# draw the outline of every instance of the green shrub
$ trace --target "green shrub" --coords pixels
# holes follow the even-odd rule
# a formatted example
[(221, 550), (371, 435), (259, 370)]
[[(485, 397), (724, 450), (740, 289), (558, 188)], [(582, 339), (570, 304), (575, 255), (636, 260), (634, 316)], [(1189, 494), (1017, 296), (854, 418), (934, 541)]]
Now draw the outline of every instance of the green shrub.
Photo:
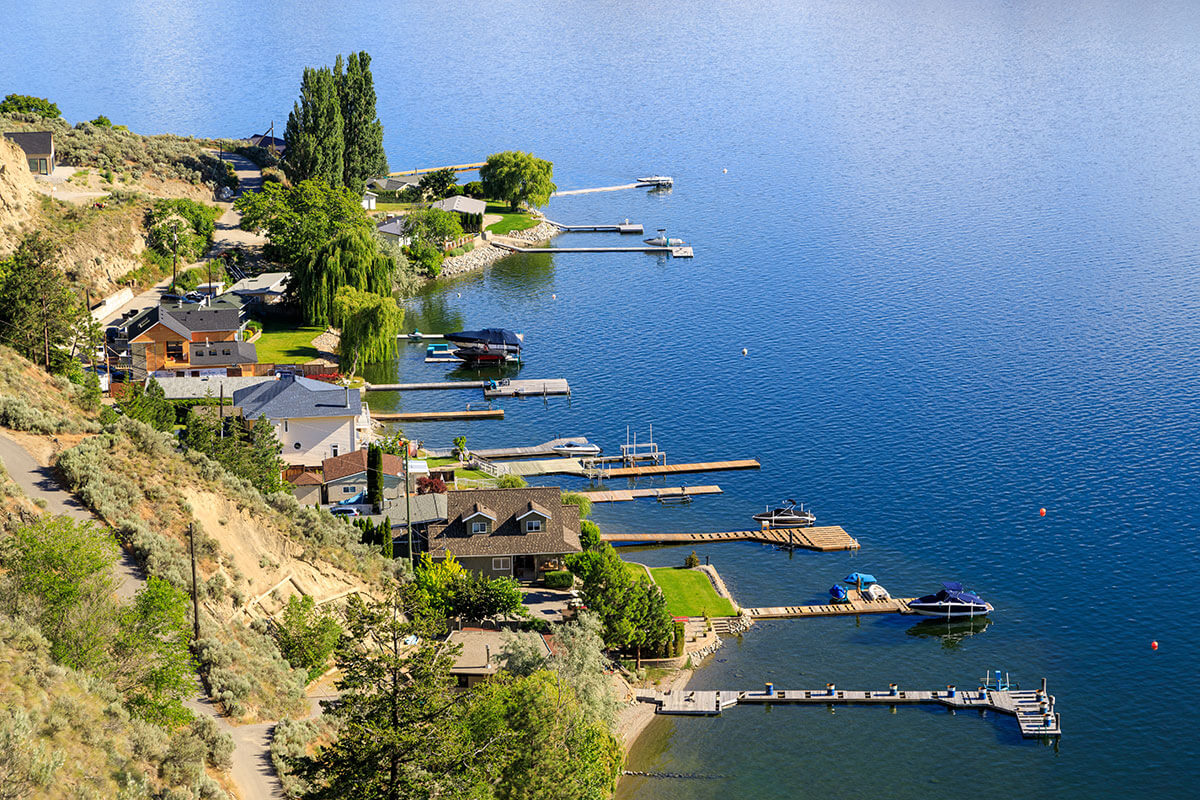
[(694, 549), (685, 559), (684, 564), (685, 568), (692, 568), (699, 567), (700, 560)]
[(528, 486), (528, 482), (520, 475), (510, 473), (502, 475), (497, 479), (497, 488), (523, 488)]
[(561, 501), (563, 505), (575, 505), (579, 511), (579, 515), (582, 520), (590, 516), (592, 506), (592, 502), (585, 494), (574, 492), (564, 492), (561, 496)]
[(574, 579), (574, 575), (568, 570), (561, 570), (559, 571), (549, 571), (544, 574), (544, 580), (546, 588), (551, 589), (568, 589), (573, 585)]

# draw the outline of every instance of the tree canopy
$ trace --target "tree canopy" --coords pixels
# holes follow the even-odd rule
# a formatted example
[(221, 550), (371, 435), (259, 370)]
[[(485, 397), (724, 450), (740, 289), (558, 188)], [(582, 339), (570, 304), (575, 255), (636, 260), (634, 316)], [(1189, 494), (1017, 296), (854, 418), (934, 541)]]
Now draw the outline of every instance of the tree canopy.
[(240, 227), (246, 230), (265, 230), (269, 240), (269, 257), (294, 265), (345, 232), (360, 230), (370, 234), (375, 229), (356, 194), (322, 180), (305, 180), (293, 186), (267, 184), (262, 191), (245, 193), (236, 201), (235, 206), (243, 215)]
[(30, 113), (54, 120), (62, 115), (58, 106), (46, 99), (32, 96), (13, 94), (8, 94), (0, 104), (0, 113)]
[(390, 358), (395, 354), (397, 338), (403, 327), (404, 312), (392, 297), (361, 290), (350, 285), (344, 285), (335, 293), (332, 320), (342, 330), (338, 347), (340, 362), (344, 369), (349, 364), (349, 374), (355, 374), (360, 363), (376, 363)]
[(463, 235), (461, 221), (456, 213), (431, 208), (412, 212), (405, 217), (405, 229), (410, 241), (405, 251), (408, 258), (431, 275), (436, 276), (444, 259), (443, 245), (448, 240), (455, 240)]
[(144, 390), (140, 383), (131, 383), (118, 403), (118, 407), (122, 413), (131, 418), (136, 419), (160, 431), (172, 430), (176, 421), (175, 406), (166, 398), (164, 388), (152, 377)]
[(509, 203), (513, 210), (518, 210), (522, 203), (534, 206), (545, 206), (556, 189), (553, 179), (553, 164), (523, 151), (505, 151), (489, 156), (484, 166), (479, 171), (484, 191), (488, 197)]
[(377, 98), (370, 69), (370, 56), (365, 50), (348, 56), (344, 73), (342, 67), (342, 56), (338, 56), (334, 70), (343, 125), (344, 152), (343, 161), (343, 179), (345, 187), (357, 194), (362, 194), (367, 178), (388, 173), (388, 165), (383, 146), (383, 127), (377, 116), (376, 105)]
[(312, 179), (322, 180), (333, 186), (342, 186), (344, 181), (344, 130), (337, 81), (332, 70), (324, 68), (305, 68), (302, 76), (300, 96), (288, 118), (284, 136), (286, 152), (283, 169), (293, 184)]
[(49, 372), (53, 361), (52, 354), (74, 342), (86, 315), (80, 300), (71, 289), (58, 263), (60, 249), (54, 242), (38, 230), (24, 237), (11, 257), (0, 262), (0, 341), (11, 346), (27, 358), (40, 363)]
[(201, 452), (221, 464), (231, 473), (250, 481), (255, 487), (265, 494), (281, 490), (283, 486), (281, 475), (284, 464), (280, 456), (282, 448), (272, 425), (264, 420), (252, 421), (229, 415), (221, 416), (214, 405), (201, 410), (192, 409), (188, 411), (180, 437), (181, 443), (188, 448)]
[(317, 609), (313, 598), (306, 595), (302, 598), (293, 594), (282, 612), (281, 619), (275, 630), (275, 637), (282, 655), (293, 667), (304, 669), (310, 682), (320, 676), (326, 669), (329, 658), (336, 646), (342, 631), (340, 626), (328, 609)]
[(599, 548), (568, 556), (568, 566), (583, 579), (583, 598), (587, 607), (597, 615), (601, 623), (605, 643), (610, 647), (635, 649), (640, 654), (643, 648), (656, 651), (666, 647), (673, 637), (673, 621), (659, 587), (647, 581), (636, 581), (630, 575), (624, 562), (610, 544), (602, 543)]

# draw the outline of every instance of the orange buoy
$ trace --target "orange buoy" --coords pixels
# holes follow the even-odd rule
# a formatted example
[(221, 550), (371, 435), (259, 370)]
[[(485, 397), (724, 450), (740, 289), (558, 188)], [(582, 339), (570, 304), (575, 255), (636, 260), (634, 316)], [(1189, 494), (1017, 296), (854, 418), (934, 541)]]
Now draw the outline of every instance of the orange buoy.
[(1046, 510), (1044, 507), (1039, 509), (1039, 513), (1042, 517), (1046, 516)]
[(1157, 650), (1158, 648), (1158, 642), (1156, 641), (1152, 641), (1151, 644), (1151, 649), (1153, 650)]

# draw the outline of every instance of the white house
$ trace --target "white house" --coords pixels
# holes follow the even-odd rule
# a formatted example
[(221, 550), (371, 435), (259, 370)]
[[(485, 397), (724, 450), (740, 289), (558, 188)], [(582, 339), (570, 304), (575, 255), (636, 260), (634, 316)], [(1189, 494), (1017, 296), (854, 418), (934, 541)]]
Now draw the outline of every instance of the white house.
[(281, 458), (290, 465), (319, 466), (326, 459), (359, 450), (370, 436), (369, 411), (358, 390), (291, 375), (281, 375), (278, 379), (235, 391), (233, 395), (233, 404), (241, 409), (246, 418), (256, 420), (264, 419), (274, 427), (276, 435), (283, 447)]

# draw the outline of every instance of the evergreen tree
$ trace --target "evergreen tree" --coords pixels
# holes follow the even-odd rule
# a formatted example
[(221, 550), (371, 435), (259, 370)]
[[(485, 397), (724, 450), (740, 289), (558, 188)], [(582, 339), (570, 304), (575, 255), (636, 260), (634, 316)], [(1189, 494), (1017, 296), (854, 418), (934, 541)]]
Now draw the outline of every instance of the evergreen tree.
[(174, 427), (176, 418), (174, 405), (166, 398), (162, 386), (152, 377), (145, 389), (138, 384), (131, 385), (127, 394), (121, 401), (119, 406), (122, 413), (131, 418), (136, 419), (160, 431), (169, 431)]
[(367, 471), (367, 502), (378, 507), (383, 501), (383, 452), (378, 445), (372, 444), (368, 446)]
[(57, 245), (38, 230), (24, 237), (11, 257), (0, 263), (0, 339), (31, 360), (42, 363), (47, 372), (51, 370), (52, 352), (69, 345), (85, 315), (82, 305), (71, 290), (64, 274), (57, 264), (60, 251)]
[(334, 69), (344, 129), (343, 184), (357, 195), (362, 193), (367, 179), (387, 172), (388, 167), (383, 145), (383, 127), (377, 116), (376, 105), (377, 99), (370, 67), (370, 56), (366, 51), (349, 54), (343, 74), (342, 57), (338, 56)]
[(289, 116), (284, 137), (286, 151), (284, 170), (292, 184), (311, 179), (322, 180), (335, 187), (342, 187), (344, 180), (344, 155), (345, 149), (343, 123), (338, 94), (337, 80), (329, 68), (305, 68), (302, 79), (300, 97)]
[(265, 417), (261, 417), (250, 425), (246, 437), (246, 470), (242, 474), (264, 493), (279, 492), (283, 488), (282, 473), (284, 464), (281, 458), (282, 446), (277, 437), (274, 428)]

